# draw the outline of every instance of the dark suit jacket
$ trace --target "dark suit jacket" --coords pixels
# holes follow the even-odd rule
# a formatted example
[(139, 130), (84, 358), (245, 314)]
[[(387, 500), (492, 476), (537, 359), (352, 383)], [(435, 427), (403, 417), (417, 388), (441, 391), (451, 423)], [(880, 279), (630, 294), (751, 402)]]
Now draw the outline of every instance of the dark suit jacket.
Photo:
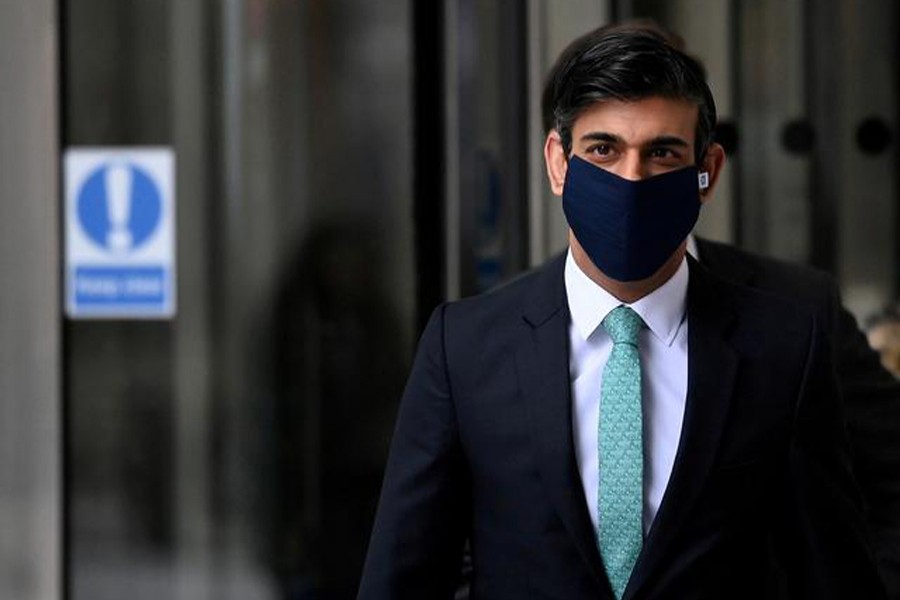
[[(426, 327), (401, 406), (359, 595), (360, 600), (451, 598), (457, 580), (463, 540), (471, 539), (473, 599), (611, 598), (579, 479), (573, 447), (567, 340), (569, 319), (560, 258), (494, 293), (439, 307)], [(626, 591), (625, 598), (760, 598), (772, 540), (798, 598), (882, 598), (858, 511), (857, 497), (842, 439), (842, 422), (826, 339), (808, 307), (723, 282), (692, 262), (688, 298), (688, 394), (682, 436), (668, 488)]]
[(837, 287), (831, 277), (817, 270), (756, 255), (731, 246), (698, 238), (697, 243), (700, 261), (705, 267), (720, 277), (738, 284), (772, 292), (805, 304), (814, 310), (818, 319), (833, 341), (834, 359), (844, 399), (844, 406), (855, 474), (865, 501), (865, 517), (871, 531), (874, 549), (891, 599), (900, 599), (900, 383), (881, 366), (878, 355), (870, 349), (854, 318), (842, 305)]

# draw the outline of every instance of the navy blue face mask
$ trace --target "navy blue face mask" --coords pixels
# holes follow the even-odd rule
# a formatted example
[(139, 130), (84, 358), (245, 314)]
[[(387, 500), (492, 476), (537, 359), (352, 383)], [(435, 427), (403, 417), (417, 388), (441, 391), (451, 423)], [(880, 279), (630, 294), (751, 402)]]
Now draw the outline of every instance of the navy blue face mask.
[(625, 179), (573, 155), (569, 160), (563, 192), (563, 210), (576, 239), (599, 270), (612, 279), (627, 282), (646, 279), (658, 271), (690, 233), (698, 218), (700, 207), (700, 182), (707, 182), (707, 173), (700, 174), (696, 165), (637, 181)]

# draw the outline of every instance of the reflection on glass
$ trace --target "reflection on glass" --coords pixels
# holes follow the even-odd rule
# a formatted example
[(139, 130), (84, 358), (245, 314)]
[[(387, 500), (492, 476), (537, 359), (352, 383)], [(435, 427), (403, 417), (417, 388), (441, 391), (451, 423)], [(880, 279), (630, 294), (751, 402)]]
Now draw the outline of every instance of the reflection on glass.
[[(174, 147), (177, 163), (179, 314), (171, 321), (74, 321), (66, 323), (66, 428), (68, 432), (68, 593), (75, 600), (135, 598), (276, 600), (353, 598), (368, 538), (397, 403), (409, 364), (415, 312), (412, 243), (409, 5), (403, 1), (371, 3), (354, 0), (304, 3), (232, 0), (216, 4), (150, 0), (65, 0), (63, 71), (66, 81), (64, 146), (158, 145)], [(126, 197), (127, 178), (113, 171), (106, 183), (113, 197)], [(113, 225), (126, 219), (128, 207), (114, 202), (109, 217)]]

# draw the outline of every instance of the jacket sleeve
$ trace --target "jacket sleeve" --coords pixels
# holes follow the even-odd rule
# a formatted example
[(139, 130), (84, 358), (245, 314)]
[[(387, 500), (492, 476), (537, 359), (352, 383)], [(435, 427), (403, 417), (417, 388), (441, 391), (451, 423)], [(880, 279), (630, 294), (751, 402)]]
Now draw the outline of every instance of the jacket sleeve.
[(782, 482), (788, 492), (779, 508), (775, 532), (793, 598), (805, 598), (850, 600), (860, 598), (876, 600), (885, 598), (885, 592), (876, 568), (868, 534), (863, 519), (861, 498), (852, 472), (840, 395), (833, 368), (832, 356), (826, 337), (814, 323), (808, 356), (794, 417), (792, 437)]
[(401, 401), (377, 512), (358, 595), (358, 600), (452, 599), (460, 571), (462, 546), (468, 530), (470, 494), (459, 438), (445, 351), (445, 305), (433, 313), (420, 340), (418, 351)]
[(884, 369), (877, 354), (870, 347), (852, 315), (842, 306), (838, 293), (834, 289), (832, 307), (835, 353), (840, 384), (843, 392), (848, 434), (855, 472), (864, 499), (866, 521), (871, 532), (874, 551), (891, 599), (900, 599), (900, 382)]

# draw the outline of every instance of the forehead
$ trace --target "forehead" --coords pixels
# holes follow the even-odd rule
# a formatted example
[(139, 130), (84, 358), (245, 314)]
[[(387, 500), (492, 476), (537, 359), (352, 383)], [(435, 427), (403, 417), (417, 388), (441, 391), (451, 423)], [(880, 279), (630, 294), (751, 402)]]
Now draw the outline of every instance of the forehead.
[(699, 112), (698, 105), (688, 100), (652, 97), (632, 101), (610, 100), (598, 101), (581, 112), (574, 122), (572, 128), (573, 141), (577, 143), (585, 135), (601, 133), (612, 134), (631, 144), (664, 136), (675, 136), (693, 145)]

